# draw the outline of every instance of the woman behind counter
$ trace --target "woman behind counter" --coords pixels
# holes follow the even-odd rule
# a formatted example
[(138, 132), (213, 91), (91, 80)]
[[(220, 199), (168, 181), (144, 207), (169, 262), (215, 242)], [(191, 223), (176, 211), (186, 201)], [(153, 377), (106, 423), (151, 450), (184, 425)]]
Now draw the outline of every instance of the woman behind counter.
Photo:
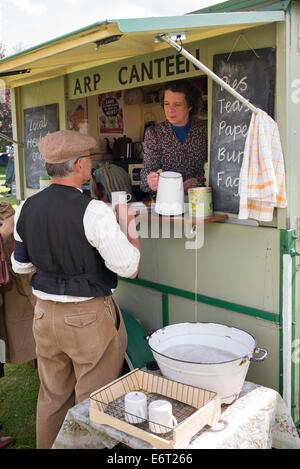
[(205, 186), (204, 170), (203, 166), (207, 158), (207, 129), (206, 124), (195, 117), (199, 110), (201, 94), (200, 91), (187, 80), (179, 80), (166, 83), (163, 104), (166, 117), (166, 121), (162, 123), (147, 129), (144, 141), (144, 167), (141, 173), (141, 190), (145, 192), (157, 191), (159, 177), (158, 173), (164, 171), (175, 171), (181, 173), (183, 177), (185, 193), (191, 187), (195, 185), (201, 186)]

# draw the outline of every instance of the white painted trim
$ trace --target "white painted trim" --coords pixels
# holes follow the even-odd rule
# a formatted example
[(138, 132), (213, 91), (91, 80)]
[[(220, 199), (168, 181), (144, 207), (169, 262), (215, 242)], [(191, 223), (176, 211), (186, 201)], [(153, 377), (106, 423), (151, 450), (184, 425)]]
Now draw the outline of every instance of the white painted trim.
[(291, 408), (291, 395), (292, 391), (291, 386), (291, 382), (292, 338), (292, 258), (288, 253), (283, 256), (283, 325), (282, 323), (283, 330), (283, 398), (289, 410)]

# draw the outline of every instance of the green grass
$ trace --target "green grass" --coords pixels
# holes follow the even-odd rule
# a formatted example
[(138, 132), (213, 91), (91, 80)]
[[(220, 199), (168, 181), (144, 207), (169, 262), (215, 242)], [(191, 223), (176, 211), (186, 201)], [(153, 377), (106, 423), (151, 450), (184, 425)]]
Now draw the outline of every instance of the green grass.
[(0, 381), (0, 421), (4, 427), (0, 433), (1, 436), (10, 436), (15, 439), (15, 443), (6, 449), (36, 449), (36, 431), (35, 427), (36, 415), (36, 405), (39, 387), (39, 379), (37, 369), (28, 363), (20, 365), (14, 365), (8, 364), (4, 365), (5, 375)]
[(10, 190), (6, 187), (1, 185), (5, 183), (5, 172), (6, 168), (4, 166), (0, 166), (0, 202), (3, 201), (9, 202), (13, 207), (15, 210), (16, 206), (16, 198), (9, 195), (10, 196), (6, 196), (6, 193)]

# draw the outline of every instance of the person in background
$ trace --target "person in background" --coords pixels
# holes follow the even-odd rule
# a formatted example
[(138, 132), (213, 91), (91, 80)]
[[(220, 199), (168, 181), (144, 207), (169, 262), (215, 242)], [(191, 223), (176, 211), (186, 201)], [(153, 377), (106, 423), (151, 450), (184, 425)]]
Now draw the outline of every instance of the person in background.
[(12, 184), (14, 176), (14, 150), (13, 145), (9, 146), (6, 146), (6, 152), (8, 156), (8, 160), (6, 168), (5, 181), (5, 186), (11, 190), (7, 193), (11, 195)]
[[(14, 272), (11, 263), (11, 256), (14, 250), (14, 225), (13, 223), (15, 210), (9, 202), (5, 201), (0, 201), (0, 232), (5, 229), (5, 235), (2, 234), (5, 257), (7, 264), (10, 280), (10, 284), (2, 289), (2, 304), (0, 308), (0, 338), (5, 342), (5, 363), (16, 364), (20, 364), (34, 361), (36, 359), (35, 344), (32, 328), (36, 298), (33, 294), (30, 284), (31, 275), (22, 275)], [(10, 224), (10, 233), (7, 228), (9, 222)]]
[(159, 173), (163, 171), (173, 171), (182, 173), (185, 193), (192, 186), (205, 186), (204, 169), (204, 164), (207, 159), (207, 128), (205, 123), (196, 117), (201, 103), (201, 92), (187, 80), (179, 80), (166, 83), (163, 104), (166, 118), (165, 122), (148, 128), (145, 134), (144, 143), (144, 167), (141, 172), (141, 191), (146, 192), (157, 192)]
[[(11, 235), (13, 233), (14, 227), (14, 214), (6, 219), (0, 227), (0, 234), (2, 237), (4, 242), (6, 241), (7, 237)], [(7, 436), (0, 436), (0, 449), (6, 448), (7, 446), (11, 445), (15, 441), (13, 437)], [(2, 305), (3, 301), (2, 293), (0, 293), (0, 305)], [(0, 430), (2, 430), (2, 425), (0, 421)], [(0, 374), (0, 378), (4, 375)]]
[[(0, 436), (0, 449), (4, 449), (5, 448), (13, 443), (14, 443), (14, 439), (12, 437), (8, 436)], [(1, 427), (1, 423), (0, 425)]]
[[(37, 406), (37, 448), (51, 448), (69, 408), (85, 399), (94, 391), (117, 378), (122, 369), (127, 343), (127, 335), (120, 309), (112, 297), (112, 292), (117, 286), (117, 276), (134, 278), (138, 272), (140, 256), (139, 240), (136, 234), (134, 218), (127, 205), (116, 206), (116, 216), (108, 205), (101, 201), (93, 199), (82, 193), (82, 185), (90, 179), (92, 165), (91, 152), (96, 145), (95, 138), (69, 130), (63, 130), (46, 135), (39, 143), (39, 150), (46, 162), (46, 169), (51, 178), (51, 186), (29, 198), (17, 208), (15, 215), (15, 250), (12, 256), (13, 270), (20, 273), (33, 272), (31, 283), (34, 293), (37, 298), (33, 328), (36, 343), (39, 377), (41, 382)], [(124, 232), (119, 228), (122, 223)]]
[(94, 197), (107, 203), (111, 203), (111, 192), (116, 191), (125, 191), (131, 195), (131, 201), (135, 201), (135, 198), (132, 189), (130, 178), (127, 172), (121, 167), (109, 162), (104, 163), (100, 163), (99, 167), (95, 169), (92, 175), (92, 179), (91, 192)]

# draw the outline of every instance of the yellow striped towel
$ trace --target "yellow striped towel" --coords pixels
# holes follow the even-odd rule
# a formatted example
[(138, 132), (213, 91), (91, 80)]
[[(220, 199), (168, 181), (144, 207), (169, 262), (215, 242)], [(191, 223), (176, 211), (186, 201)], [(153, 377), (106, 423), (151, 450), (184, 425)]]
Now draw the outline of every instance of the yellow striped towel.
[(239, 208), (239, 219), (245, 219), (252, 218), (261, 221), (272, 222), (274, 207), (285, 208), (287, 204), (285, 185), (285, 172), (283, 155), (280, 141), (280, 137), (277, 124), (268, 114), (261, 110), (252, 114), (251, 120), (246, 140), (242, 165), (240, 173), (239, 184), (240, 205)]

